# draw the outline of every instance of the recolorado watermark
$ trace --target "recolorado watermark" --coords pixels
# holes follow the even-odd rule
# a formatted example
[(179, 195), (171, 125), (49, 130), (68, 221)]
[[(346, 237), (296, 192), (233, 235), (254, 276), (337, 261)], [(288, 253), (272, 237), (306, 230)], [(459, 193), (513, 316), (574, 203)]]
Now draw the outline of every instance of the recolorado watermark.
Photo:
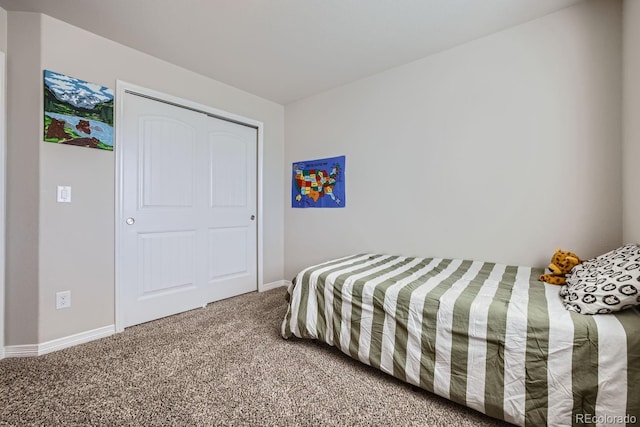
[(605, 415), (583, 414), (575, 414), (575, 423), (586, 424), (595, 424), (599, 425), (603, 424), (612, 425), (622, 425), (637, 424), (637, 417), (633, 415)]

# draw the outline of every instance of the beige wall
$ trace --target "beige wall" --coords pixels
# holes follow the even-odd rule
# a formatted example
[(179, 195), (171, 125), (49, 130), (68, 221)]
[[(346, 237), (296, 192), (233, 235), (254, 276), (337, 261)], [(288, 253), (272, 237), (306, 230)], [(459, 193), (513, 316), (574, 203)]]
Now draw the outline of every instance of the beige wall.
[[(20, 333), (14, 325), (7, 343), (11, 345), (46, 341), (114, 324), (114, 153), (94, 149), (43, 143), (41, 133), (42, 69), (48, 69), (116, 89), (116, 79), (123, 80), (264, 122), (264, 282), (281, 280), (283, 273), (283, 156), (283, 107), (279, 105), (178, 67), (44, 15), (23, 14), (35, 27), (35, 35), (40, 34), (29, 48), (41, 57), (26, 70), (18, 66), (9, 77), (25, 97), (34, 101), (21, 114), (22, 126), (11, 124), (12, 133), (27, 139), (37, 148), (35, 169), (23, 173), (40, 183), (29, 197), (34, 206), (27, 210), (38, 217), (39, 231), (35, 236), (36, 248), (29, 251), (35, 261), (32, 266), (37, 283), (27, 286), (33, 302), (39, 302), (37, 339)], [(72, 290), (72, 308), (63, 310), (55, 310), (55, 293), (64, 290)], [(57, 185), (72, 185), (72, 204), (58, 204), (55, 199)], [(30, 75), (29, 83), (16, 84), (19, 72)], [(24, 187), (16, 179), (8, 184), (14, 192)], [(10, 280), (8, 286), (12, 292), (21, 287), (18, 280)], [(30, 129), (28, 138), (20, 130)], [(9, 244), (16, 246), (15, 238)], [(13, 311), (9, 317), (18, 315)], [(34, 116), (39, 124), (34, 125)]]
[(623, 28), (624, 63), (623, 74), (624, 95), (623, 100), (624, 111), (623, 126), (624, 137), (623, 152), (623, 238), (625, 242), (640, 243), (640, 199), (638, 189), (640, 182), (640, 115), (640, 2), (636, 0), (625, 0), (623, 12), (624, 19)]
[(10, 11), (8, 19), (8, 38), (11, 42), (7, 58), (7, 116), (6, 223), (6, 279), (5, 344), (33, 344), (38, 342), (38, 237), (39, 223), (38, 219), (39, 195), (38, 173), (40, 154), (40, 107), (39, 88), (42, 84), (40, 65), (40, 15)]
[(539, 266), (546, 265), (556, 246), (572, 250), (584, 257), (594, 256), (621, 244), (622, 193), (620, 167), (621, 145), (621, 9), (619, 1), (589, 1), (524, 24), (286, 106), (285, 141), (286, 179), (290, 181), (291, 162), (346, 154), (347, 205), (345, 209), (292, 209), (287, 200), (285, 214), (285, 275), (290, 278), (305, 265), (343, 255), (368, 251), (412, 255), (478, 259)]
[(0, 7), (0, 51), (7, 53), (7, 20), (8, 14), (6, 10)]
[(6, 58), (7, 36), (7, 12), (2, 8), (0, 8), (0, 74), (2, 77), (0, 79), (0, 210), (0, 246), (0, 277), (0, 358), (4, 358), (5, 300), (5, 291), (4, 287), (5, 277), (5, 252), (4, 248), (5, 236), (5, 194), (6, 160), (5, 156), (6, 124)]

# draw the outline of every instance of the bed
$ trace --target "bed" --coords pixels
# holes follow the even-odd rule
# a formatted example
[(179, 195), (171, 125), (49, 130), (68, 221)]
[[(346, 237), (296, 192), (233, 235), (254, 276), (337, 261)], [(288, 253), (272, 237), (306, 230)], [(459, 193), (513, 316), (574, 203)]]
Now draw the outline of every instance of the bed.
[(281, 336), (315, 339), (336, 347), (351, 357), (414, 385), (499, 419), (521, 426), (608, 425), (629, 425), (640, 421), (640, 310), (636, 307), (611, 314), (588, 316), (566, 310), (558, 296), (559, 287), (537, 281), (543, 269), (469, 260), (407, 257), (379, 254), (359, 254), (329, 261), (306, 268), (297, 275), (288, 290), (288, 309), (282, 324)]

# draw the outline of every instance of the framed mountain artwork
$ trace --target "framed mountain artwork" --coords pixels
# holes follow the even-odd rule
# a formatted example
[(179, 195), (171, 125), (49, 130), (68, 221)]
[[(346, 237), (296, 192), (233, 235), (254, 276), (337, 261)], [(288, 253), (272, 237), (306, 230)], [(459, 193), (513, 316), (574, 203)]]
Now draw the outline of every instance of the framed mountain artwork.
[(113, 151), (113, 133), (114, 91), (108, 88), (59, 73), (44, 69), (44, 141)]

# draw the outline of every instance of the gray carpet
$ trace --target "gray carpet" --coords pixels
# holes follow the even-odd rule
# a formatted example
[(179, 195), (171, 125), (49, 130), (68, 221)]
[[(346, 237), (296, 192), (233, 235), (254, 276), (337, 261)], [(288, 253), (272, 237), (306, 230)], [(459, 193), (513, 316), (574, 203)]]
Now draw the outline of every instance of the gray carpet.
[(309, 340), (283, 340), (278, 333), (286, 308), (284, 287), (260, 294), (252, 293), (211, 304), (207, 307), (126, 329), (124, 333), (39, 357), (0, 360), (0, 425), (129, 426), (409, 426), (488, 426), (505, 424), (481, 414), (405, 384), (379, 371), (354, 361), (334, 348)]

